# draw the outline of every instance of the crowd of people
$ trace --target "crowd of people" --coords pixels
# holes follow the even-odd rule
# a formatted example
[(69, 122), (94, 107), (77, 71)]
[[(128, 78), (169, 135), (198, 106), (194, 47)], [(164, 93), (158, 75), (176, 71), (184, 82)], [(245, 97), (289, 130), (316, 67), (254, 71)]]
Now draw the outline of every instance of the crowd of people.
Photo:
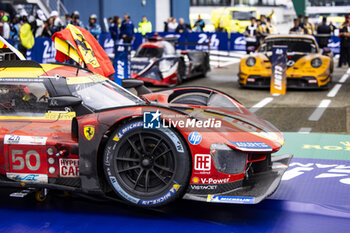
[[(244, 34), (246, 41), (246, 50), (248, 54), (258, 47), (262, 41), (267, 35), (271, 34), (275, 34), (275, 29), (271, 22), (271, 18), (264, 15), (261, 15), (259, 19), (255, 18), (256, 17), (251, 17), (251, 21), (250, 25), (248, 25), (244, 33)], [(250, 48), (254, 47), (254, 49)]]
[[(303, 15), (299, 15), (298, 18), (294, 19), (294, 26), (288, 31), (292, 34), (305, 34), (314, 35), (317, 39), (320, 48), (327, 48), (329, 40), (334, 33), (337, 28), (332, 22), (327, 23), (327, 17), (323, 17), (321, 24), (315, 25), (309, 22), (309, 17), (307, 16), (303, 17)], [(344, 21), (339, 27), (340, 49), (340, 55), (338, 65), (340, 67), (347, 64), (350, 66), (350, 14), (344, 15)]]
[[(80, 15), (78, 11), (75, 11), (71, 14), (66, 14), (63, 21), (57, 11), (52, 11), (48, 19), (41, 9), (37, 9), (33, 15), (29, 15), (24, 11), (17, 15), (11, 18), (9, 14), (5, 12), (0, 12), (0, 35), (7, 40), (10, 39), (14, 42), (15, 47), (19, 49), (23, 54), (34, 45), (34, 38), (39, 37), (50, 37), (56, 32), (61, 30), (70, 24), (84, 28), (90, 32), (97, 40), (102, 32), (101, 25), (97, 23), (97, 16), (94, 14), (90, 15), (87, 26), (80, 20)], [(136, 28), (129, 14), (125, 14), (122, 18), (118, 16), (113, 16), (108, 19), (108, 30), (115, 43), (132, 43), (136, 31), (144, 35), (153, 31), (152, 24), (144, 15)], [(331, 22), (327, 23), (327, 18), (323, 16), (322, 23), (315, 25), (310, 22), (308, 16), (300, 15), (293, 20), (293, 26), (289, 31), (290, 34), (302, 34), (313, 35), (317, 38), (320, 49), (327, 47), (329, 39), (334, 33), (336, 26)], [(271, 18), (261, 14), (259, 19), (252, 17), (250, 25), (247, 26), (244, 34), (246, 41), (247, 54), (253, 51), (251, 47), (257, 48), (261, 42), (267, 35), (276, 33), (276, 30), (271, 23)], [(199, 14), (197, 20), (192, 27), (182, 18), (177, 19), (173, 17), (164, 22), (164, 32), (182, 33), (187, 32), (191, 33), (193, 31), (202, 32), (205, 26), (204, 21)], [(339, 35), (341, 42), (339, 67), (345, 64), (350, 64), (350, 14), (345, 16), (344, 23), (339, 26)]]
[(191, 25), (187, 23), (184, 22), (186, 21), (182, 18), (179, 18), (178, 22), (177, 23), (177, 19), (173, 17), (171, 17), (166, 21), (164, 23), (164, 32), (173, 32), (180, 33), (187, 32), (191, 33), (192, 31), (203, 32), (204, 26), (205, 28), (205, 23), (203, 19), (202, 19), (200, 15), (198, 15), (198, 19), (197, 20), (194, 24), (192, 28)]

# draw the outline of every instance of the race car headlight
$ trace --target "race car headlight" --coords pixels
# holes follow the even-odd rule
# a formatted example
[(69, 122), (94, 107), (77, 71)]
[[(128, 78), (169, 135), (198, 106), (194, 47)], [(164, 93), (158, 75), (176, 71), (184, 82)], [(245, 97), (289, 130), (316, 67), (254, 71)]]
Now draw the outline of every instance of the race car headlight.
[(244, 172), (245, 167), (247, 158), (247, 154), (239, 151), (237, 151), (231, 148), (225, 144), (212, 144), (210, 148), (211, 154), (212, 157), (217, 171), (228, 174), (239, 174)]
[(166, 72), (170, 70), (173, 65), (174, 67), (175, 62), (176, 64), (175, 60), (165, 59), (163, 61), (162, 59), (159, 63), (159, 71), (162, 72)]
[(256, 59), (253, 57), (248, 57), (246, 61), (246, 65), (250, 67), (254, 66), (256, 62)]
[(314, 58), (313, 60), (312, 58), (311, 65), (313, 68), (319, 68), (322, 64), (322, 60), (319, 58)]

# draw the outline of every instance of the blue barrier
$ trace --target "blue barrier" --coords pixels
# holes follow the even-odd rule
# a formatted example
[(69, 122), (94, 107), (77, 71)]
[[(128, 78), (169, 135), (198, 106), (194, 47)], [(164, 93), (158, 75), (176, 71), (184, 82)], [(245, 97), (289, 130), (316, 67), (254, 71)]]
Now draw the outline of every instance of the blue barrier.
[[(211, 33), (207, 32), (200, 32), (184, 33), (180, 34), (174, 33), (161, 32), (157, 34), (162, 37), (177, 37), (180, 44), (177, 49), (187, 49), (206, 50), (209, 48), (205, 45), (185, 45), (180, 43), (197, 43), (201, 44), (209, 42), (211, 50), (229, 51), (245, 51), (246, 43), (243, 34), (235, 33), (228, 34), (224, 32)], [(54, 62), (55, 60), (56, 49), (54, 48), (54, 44), (50, 38), (36, 38), (34, 47), (27, 52), (27, 57), (32, 60), (42, 63)], [(99, 38), (99, 42), (109, 56), (114, 58), (114, 42), (109, 33), (103, 32)], [(340, 54), (340, 39), (333, 35), (329, 41), (328, 46), (334, 54)], [(145, 40), (141, 33), (136, 33), (135, 38), (132, 44), (132, 50), (136, 50)], [(154, 33), (149, 33), (145, 36), (150, 37), (154, 36)]]

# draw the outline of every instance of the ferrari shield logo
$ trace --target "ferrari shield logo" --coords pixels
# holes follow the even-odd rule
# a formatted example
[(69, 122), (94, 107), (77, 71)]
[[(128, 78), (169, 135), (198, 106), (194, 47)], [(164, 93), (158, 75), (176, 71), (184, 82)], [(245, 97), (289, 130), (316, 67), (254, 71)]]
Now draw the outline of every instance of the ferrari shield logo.
[(85, 127), (84, 125), (84, 135), (86, 138), (86, 139), (90, 141), (94, 136), (95, 132), (95, 126), (90, 125), (86, 125)]

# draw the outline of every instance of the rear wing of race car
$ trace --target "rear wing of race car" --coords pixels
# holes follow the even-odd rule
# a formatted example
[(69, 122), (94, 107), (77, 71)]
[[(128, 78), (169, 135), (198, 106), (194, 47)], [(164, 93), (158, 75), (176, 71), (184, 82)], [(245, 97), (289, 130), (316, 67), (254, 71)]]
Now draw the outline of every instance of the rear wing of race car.
[(207, 42), (202, 43), (190, 42), (176, 42), (175, 44), (176, 48), (183, 50), (203, 50), (201, 51), (207, 50), (209, 53), (210, 49), (210, 40)]
[(194, 50), (210, 50), (210, 37), (209, 37), (207, 42), (201, 43), (193, 42), (189, 42), (188, 43), (187, 38), (185, 42), (178, 42), (180, 35), (174, 35), (163, 37), (161, 37), (156, 35), (152, 37), (146, 37), (146, 40), (149, 41), (166, 41), (170, 43), (177, 49), (184, 50), (189, 50), (187, 49)]
[(0, 37), (0, 61), (4, 61), (21, 60), (26, 60), (26, 59), (21, 52), (20, 52), (7, 41), (1, 36)]

